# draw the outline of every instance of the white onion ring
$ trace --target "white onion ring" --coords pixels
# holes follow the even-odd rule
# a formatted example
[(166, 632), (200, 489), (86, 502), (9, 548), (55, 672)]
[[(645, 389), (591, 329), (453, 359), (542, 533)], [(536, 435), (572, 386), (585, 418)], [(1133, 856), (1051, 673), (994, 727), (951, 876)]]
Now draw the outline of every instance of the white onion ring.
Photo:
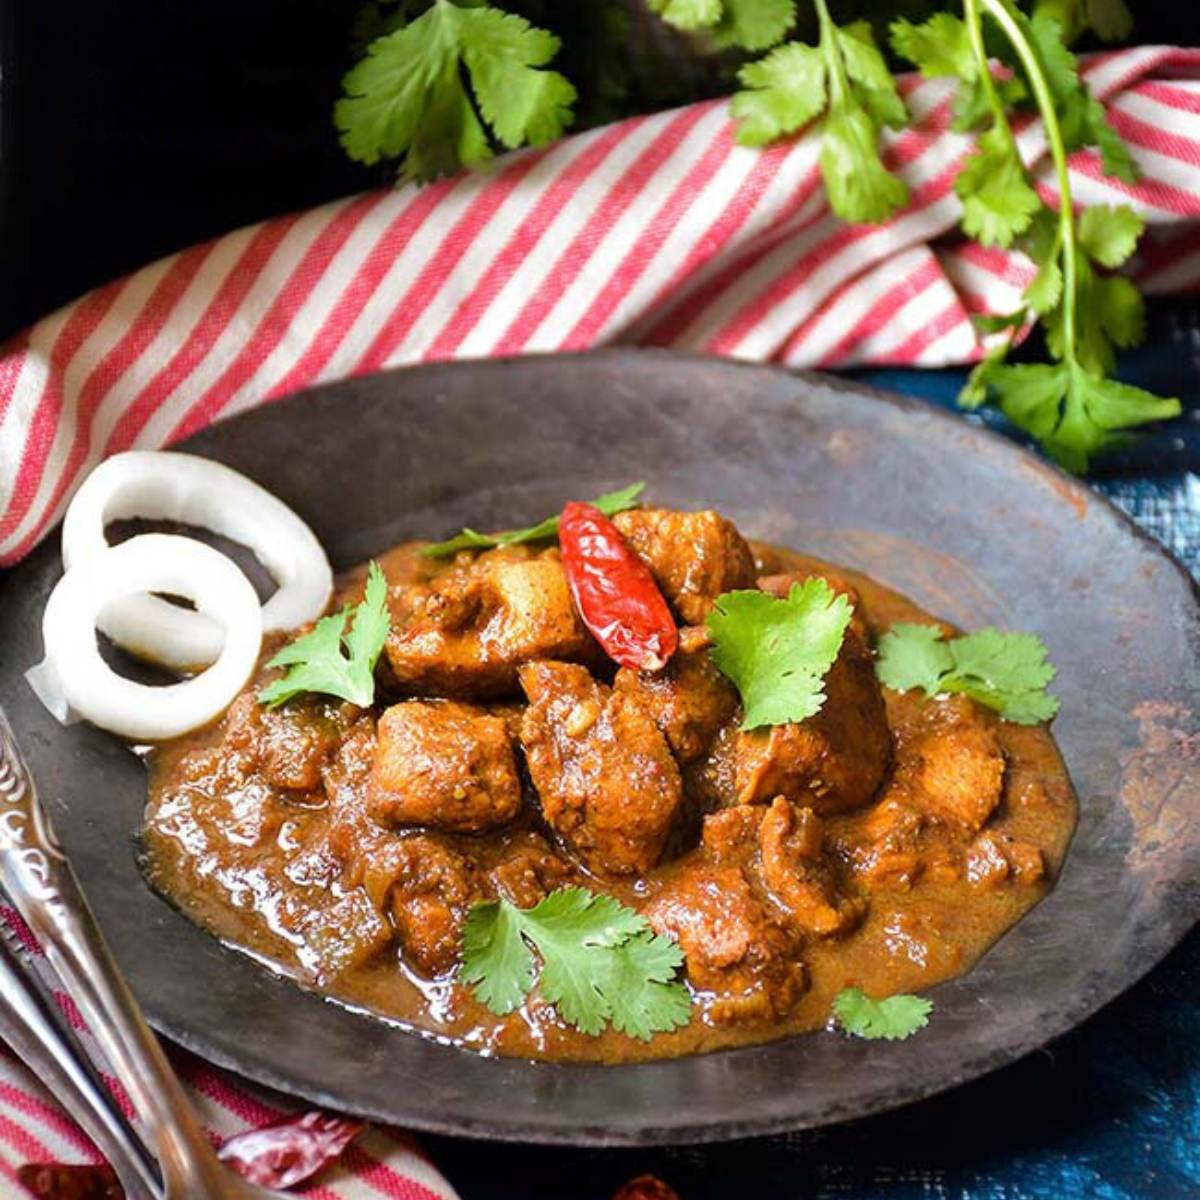
[[(179, 521), (218, 533), (251, 549), (279, 586), (262, 607), (262, 630), (291, 630), (323, 614), (334, 587), (331, 568), (323, 549), (308, 525), (282, 501), (237, 471), (211, 460), (177, 452), (131, 451), (110, 457), (94, 469), (73, 498), (63, 523), (62, 550), (66, 570), (107, 546), (103, 530), (109, 521), (134, 517)], [(118, 645), (139, 657), (176, 670), (192, 670), (216, 661), (222, 650), (222, 629), (203, 614), (177, 606), (157, 596), (128, 593), (98, 615), (98, 627)]]
[[(45, 659), (26, 676), (43, 702), (60, 721), (75, 716), (137, 742), (157, 741), (181, 735), (209, 723), (226, 709), (253, 673), (262, 644), (261, 609), (253, 586), (232, 560), (211, 547), (187, 537), (149, 533), (105, 549), (78, 562), (67, 571), (52, 592), (43, 616)], [(116, 674), (101, 657), (95, 635), (96, 621), (103, 608), (129, 593), (152, 590), (185, 596), (196, 604), (198, 611), (224, 628), (223, 646), (215, 663), (196, 677), (162, 687), (145, 686)]]

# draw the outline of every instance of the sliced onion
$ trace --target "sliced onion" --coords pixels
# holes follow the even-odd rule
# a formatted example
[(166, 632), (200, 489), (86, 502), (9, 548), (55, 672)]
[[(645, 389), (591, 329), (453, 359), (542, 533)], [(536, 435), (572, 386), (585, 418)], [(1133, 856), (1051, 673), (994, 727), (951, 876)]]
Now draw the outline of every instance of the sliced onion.
[[(304, 521), (278, 498), (235, 470), (211, 460), (177, 452), (132, 451), (112, 456), (94, 469), (73, 498), (64, 521), (61, 545), (66, 570), (106, 546), (104, 531), (108, 521), (135, 517), (176, 521), (204, 528), (249, 547), (279, 586), (262, 608), (263, 631), (292, 629), (320, 616), (328, 605), (333, 586), (331, 566), (318, 540)], [(99, 628), (129, 653), (176, 670), (192, 670), (218, 660), (222, 645), (222, 628), (203, 614), (185, 609), (156, 596), (127, 594), (97, 616)]]
[[(30, 684), (58, 719), (82, 718), (123, 737), (140, 742), (157, 741), (181, 735), (209, 723), (226, 709), (253, 673), (262, 644), (261, 609), (253, 586), (233, 561), (211, 547), (187, 537), (147, 533), (80, 560), (67, 571), (52, 592), (43, 617), (44, 661), (29, 673)], [(162, 687), (144, 686), (119, 675), (101, 658), (95, 633), (97, 619), (106, 606), (132, 592), (159, 591), (186, 597), (225, 634), (219, 656), (212, 666), (192, 678)]]

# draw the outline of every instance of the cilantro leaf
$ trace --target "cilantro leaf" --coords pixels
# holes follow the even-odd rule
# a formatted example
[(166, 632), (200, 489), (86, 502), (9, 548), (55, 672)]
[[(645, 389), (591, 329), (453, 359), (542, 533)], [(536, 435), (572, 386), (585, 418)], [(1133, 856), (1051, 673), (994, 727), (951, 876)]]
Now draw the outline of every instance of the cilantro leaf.
[[(654, 1033), (678, 1028), (690, 1020), (691, 1002), (687, 988), (675, 978), (684, 960), (677, 943), (654, 933), (645, 918), (612, 897), (569, 886), (550, 893), (532, 909), (519, 909), (505, 899), (474, 904), (465, 925), (460, 978), (491, 1011), (501, 1015), (517, 1008), (537, 982), (542, 998), (556, 1009), (561, 1019), (590, 1035), (599, 1035), (608, 1024), (632, 1037), (647, 1041)], [(535, 971), (533, 948), (541, 960), (540, 980)]]
[(711, 27), (719, 21), (722, 15), (722, 0), (649, 0), (649, 7), (660, 16), (668, 24), (685, 31), (695, 31)]
[(1037, 193), (1029, 182), (1007, 125), (996, 123), (979, 136), (976, 151), (968, 157), (955, 182), (955, 190), (963, 205), (962, 227), (966, 233), (984, 245), (1010, 246), (1016, 238), (1028, 228), (1034, 216), (1042, 206)]
[(1030, 251), (1041, 264), (1038, 274), (1025, 295), (1031, 306), (1044, 318), (1047, 343), (1052, 354), (1061, 359), (1072, 357), (1086, 370), (1097, 375), (1109, 374), (1115, 366), (1115, 348), (1136, 345), (1144, 334), (1144, 304), (1134, 285), (1124, 277), (1099, 274), (1093, 267), (1115, 268), (1132, 254), (1145, 224), (1138, 214), (1126, 206), (1099, 206), (1085, 210), (1075, 223), (1069, 251), (1075, 261), (1076, 320), (1073, 344), (1068, 355), (1062, 305), (1062, 273), (1058, 263), (1063, 244), (1061, 235), (1049, 236), (1040, 227)]
[[(1022, 310), (978, 323), (986, 334), (1012, 330), (1005, 344), (989, 346), (958, 396), (962, 407), (977, 408), (990, 398), (1069, 470), (1083, 471), (1092, 455), (1118, 441), (1118, 430), (1178, 412), (1178, 403), (1104, 379), (1114, 369), (1116, 348), (1134, 345), (1144, 336), (1144, 303), (1128, 279), (1099, 273), (1117, 267), (1134, 252), (1143, 221), (1127, 207), (1097, 206), (1074, 219), (1066, 160), (1067, 151), (1083, 146), (1097, 146), (1106, 172), (1130, 181), (1137, 177), (1133, 158), (1080, 76), (1078, 61), (1063, 39), (1064, 28), (1073, 35), (1089, 24), (1114, 31), (1128, 21), (1122, 0), (1039, 0), (1031, 19), (1011, 0), (985, 0), (964, 8), (965, 19), (939, 12), (919, 26), (900, 19), (891, 26), (892, 47), (929, 77), (948, 76), (958, 79), (954, 127), (961, 130), (985, 126), (954, 182), (963, 209), (962, 229), (981, 243), (1008, 247), (1019, 240), (1038, 267), (1024, 293)], [(1060, 213), (1052, 213), (1043, 206), (1019, 157), (1007, 111), (1013, 104), (1032, 96), (1045, 128), (1060, 189)], [(1009, 365), (1005, 359), (1018, 331), (1034, 318), (1042, 319), (1048, 349), (1059, 365)], [(1008, 78), (994, 78), (988, 54), (995, 54), (1012, 73)], [(1000, 44), (987, 33), (1004, 35)]]
[(890, 26), (891, 43), (897, 54), (916, 65), (922, 76), (929, 79), (948, 76), (970, 81), (976, 78), (978, 71), (967, 28), (961, 19), (949, 13), (936, 13), (919, 26), (903, 18), (896, 19)]
[(946, 692), (962, 693), (999, 712), (1004, 719), (1019, 724), (1034, 724), (1051, 719), (1058, 710), (1059, 701), (1044, 691), (1057, 672), (1046, 660), (1046, 647), (1034, 634), (1004, 633), (991, 627), (968, 635), (944, 640), (938, 627), (900, 622), (879, 639), (877, 673), (882, 684), (898, 692), (921, 688), (929, 697)]
[(824, 58), (816, 48), (795, 41), (778, 48), (765, 58), (742, 68), (738, 77), (745, 90), (738, 92), (731, 101), (731, 113), (737, 123), (737, 139), (742, 145), (759, 146), (796, 132), (820, 114), (826, 106), (826, 66)]
[[(377, 562), (371, 561), (363, 601), (353, 608), (319, 619), (313, 629), (282, 648), (268, 663), (269, 667), (289, 667), (285, 675), (266, 686), (258, 694), (258, 701), (273, 708), (304, 691), (336, 696), (364, 708), (374, 702), (375, 690), (374, 669), (390, 628), (386, 580)], [(346, 621), (352, 616), (350, 631), (346, 634)]]
[[(493, 534), (484, 534), (467, 527), (451, 539), (423, 547), (420, 553), (427, 557), (446, 557), (465, 549), (484, 549), (549, 540), (557, 536), (560, 516), (554, 515), (530, 527)], [(638, 482), (599, 497), (589, 502), (607, 516), (635, 507), (646, 486), (644, 482)]]
[(879, 1000), (873, 999), (857, 988), (844, 988), (833, 1000), (833, 1012), (842, 1028), (849, 1034), (866, 1039), (903, 1040), (925, 1027), (933, 1007), (932, 1001), (913, 995), (896, 995)]
[(848, 78), (855, 86), (862, 104), (877, 124), (898, 129), (907, 123), (908, 115), (890, 70), (875, 43), (869, 22), (861, 20), (836, 29), (837, 41)]
[[(1122, 276), (1098, 276), (1082, 257), (1077, 263), (1077, 307), (1074, 354), (1079, 364), (1092, 374), (1105, 375), (1114, 370), (1116, 359), (1115, 347), (1125, 348), (1137, 344), (1144, 335), (1144, 302), (1133, 283)], [(1045, 314), (1044, 321), (1048, 347), (1056, 357), (1067, 358), (1063, 324), (1064, 316), (1060, 307)]]
[(916, 63), (926, 77), (952, 76), (959, 81), (955, 103), (955, 127), (961, 131), (988, 122), (954, 181), (955, 191), (963, 205), (962, 226), (967, 234), (984, 245), (1010, 246), (1028, 228), (1043, 206), (1025, 171), (1004, 107), (1019, 96), (1003, 81), (993, 81), (987, 61), (981, 61), (967, 25), (958, 18), (941, 12), (919, 26), (900, 19), (892, 24), (892, 43), (898, 53)]
[(779, 43), (796, 21), (796, 0), (725, 0), (723, 18), (712, 31), (713, 42), (720, 47), (735, 47), (754, 52), (765, 50)]
[(474, 993), (488, 1009), (499, 1016), (513, 1011), (519, 1006), (533, 986), (536, 976), (534, 955), (523, 937), (520, 911), (506, 901), (474, 905), (464, 927), (462, 980), (475, 984)]
[(1087, 24), (1102, 40), (1109, 42), (1120, 41), (1127, 38), (1133, 33), (1134, 23), (1132, 13), (1123, 0), (1085, 0), (1085, 9)]
[(825, 700), (823, 681), (841, 648), (853, 608), (845, 596), (835, 592), (824, 578), (811, 577), (802, 584), (794, 584), (785, 599), (756, 590), (732, 591), (718, 597), (706, 623), (712, 639), (711, 660), (738, 688), (744, 707), (743, 729), (803, 721), (820, 710)]
[(861, 106), (846, 104), (832, 110), (825, 122), (820, 161), (823, 176), (833, 211), (850, 222), (878, 223), (885, 220), (908, 200), (908, 190), (903, 180), (887, 171), (878, 152), (878, 129)]
[(541, 145), (560, 136), (570, 121), (576, 89), (559, 73), (542, 69), (555, 55), (561, 43), (553, 34), (532, 26), (522, 18), (487, 6), (464, 11), (460, 21), (463, 59), (466, 63), (480, 111), (502, 145), (510, 149), (526, 144)]
[(765, 50), (779, 42), (796, 21), (796, 0), (649, 0), (650, 9), (659, 14), (666, 23), (686, 32), (704, 32), (720, 47), (736, 47), (750, 51)]
[(1131, 183), (1136, 181), (1138, 172), (1128, 148), (1108, 123), (1103, 105), (1093, 96), (1079, 75), (1078, 60), (1064, 43), (1062, 26), (1054, 16), (1042, 8), (1030, 19), (1020, 18), (1020, 24), (1036, 49), (1058, 112), (1062, 135), (1068, 151), (1091, 145), (1100, 149), (1104, 172)]
[(898, 623), (880, 639), (877, 673), (881, 683), (895, 691), (906, 691), (921, 687), (928, 691), (939, 682), (942, 676), (954, 668), (954, 658), (938, 626), (909, 623)]
[(840, 28), (832, 23), (823, 0), (817, 7), (821, 33), (816, 47), (797, 42), (782, 45), (760, 62), (747, 65), (738, 75), (744, 90), (734, 96), (731, 111), (737, 123), (737, 140), (745, 145), (759, 145), (796, 132), (825, 111), (820, 158), (822, 175), (833, 212), (850, 222), (883, 222), (908, 201), (908, 186), (884, 167), (879, 146), (880, 129), (905, 125), (908, 115), (887, 65), (875, 44), (869, 24), (862, 21)]
[(897, 54), (914, 63), (925, 78), (952, 77), (959, 80), (952, 106), (952, 128), (964, 133), (981, 125), (990, 117), (995, 118), (992, 93), (1006, 108), (1026, 98), (1027, 90), (1019, 75), (984, 81), (966, 23), (949, 13), (935, 13), (922, 24), (916, 25), (902, 18), (893, 22), (890, 28), (892, 45)]
[(1104, 41), (1112, 42), (1125, 40), (1132, 34), (1134, 25), (1132, 15), (1124, 0), (1038, 0), (1034, 11), (1053, 18), (1061, 27), (1067, 40), (1072, 41), (1089, 29)]
[(1109, 269), (1119, 267), (1132, 255), (1144, 229), (1144, 219), (1129, 206), (1097, 205), (1083, 210), (1077, 224), (1077, 236), (1079, 245), (1096, 264)]
[(570, 120), (576, 90), (561, 74), (543, 69), (559, 48), (558, 39), (517, 16), (486, 6), (463, 8), (447, 0), (436, 0), (424, 14), (370, 42), (365, 56), (343, 79), (345, 95), (335, 106), (334, 118), (348, 155), (369, 165), (383, 158), (399, 159), (401, 177), (424, 179), (480, 163), (493, 155), (491, 145), (464, 83), (469, 78), (479, 110), (501, 146), (538, 145), (559, 136)]

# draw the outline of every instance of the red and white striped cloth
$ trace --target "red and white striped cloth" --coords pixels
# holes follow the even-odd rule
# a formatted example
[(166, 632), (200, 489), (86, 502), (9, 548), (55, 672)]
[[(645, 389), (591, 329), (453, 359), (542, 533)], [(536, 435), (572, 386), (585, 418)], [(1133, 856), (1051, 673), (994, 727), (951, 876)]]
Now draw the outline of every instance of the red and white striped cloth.
[[(911, 186), (911, 205), (883, 226), (848, 227), (829, 214), (819, 183), (817, 138), (805, 135), (762, 152), (736, 147), (726, 103), (712, 102), (633, 119), (500, 159), (489, 172), (355, 197), (241, 230), (180, 253), (97, 290), (37, 324), (0, 351), (0, 566), (17, 562), (45, 535), (90, 467), (106, 455), (133, 446), (160, 447), (220, 419), (315, 383), (418, 361), (585, 348), (614, 342), (665, 345), (797, 366), (899, 363), (929, 367), (972, 361), (982, 352), (969, 314), (1012, 311), (1033, 268), (1021, 255), (938, 238), (952, 233), (960, 210), (951, 183), (970, 142), (948, 128), (949, 84), (909, 77), (902, 84), (914, 126), (887, 138), (887, 160)], [(1131, 202), (1152, 227), (1131, 270), (1147, 292), (1183, 291), (1200, 283), (1200, 50), (1145, 47), (1091, 57), (1085, 73), (1144, 172), (1135, 187), (1105, 178), (1092, 151), (1072, 157), (1072, 185), (1079, 204)], [(373, 1129), (311, 1196), (449, 1197), (453, 1193), (401, 1135)], [(87, 1158), (89, 1149), (13, 1063), (0, 1060), (0, 1173), (29, 1158)], [(215, 1133), (228, 1134), (274, 1114), (244, 1086), (194, 1061), (187, 1070)], [(1018, 137), (1047, 201), (1057, 200), (1040, 127), (1029, 122)]]
[[(27, 1193), (17, 1180), (17, 1169), (27, 1163), (100, 1163), (104, 1161), (82, 1131), (64, 1114), (44, 1088), (0, 1042), (0, 1196), (14, 1199)], [(459, 1200), (458, 1194), (426, 1156), (417, 1141), (404, 1131), (372, 1125), (359, 1134), (335, 1165), (322, 1171), (312, 1183), (294, 1194), (316, 1200)], [(246, 1083), (181, 1050), (172, 1047), (171, 1060), (190, 1089), (195, 1105), (211, 1137), (218, 1143), (246, 1130), (261, 1128), (280, 1117), (310, 1107)], [(104, 1061), (74, 1002), (58, 988), (47, 970), (43, 975), (66, 1018), (95, 1062)], [(0, 906), (0, 919), (14, 926), (40, 971), (43, 951), (14, 910)], [(134, 1108), (121, 1082), (104, 1070), (102, 1077), (128, 1118), (135, 1120)]]

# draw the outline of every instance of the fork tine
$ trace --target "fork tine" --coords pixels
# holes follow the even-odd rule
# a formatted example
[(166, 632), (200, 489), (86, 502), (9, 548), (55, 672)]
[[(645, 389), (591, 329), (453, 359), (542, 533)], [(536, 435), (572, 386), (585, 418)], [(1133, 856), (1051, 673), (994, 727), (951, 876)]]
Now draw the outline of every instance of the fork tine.
[(15, 934), (6, 920), (0, 923), (0, 1036), (76, 1121), (112, 1166), (129, 1200), (158, 1200), (162, 1193), (157, 1171), (143, 1143), (121, 1113), (80, 1044), (32, 968), (26, 949), (14, 947)]

